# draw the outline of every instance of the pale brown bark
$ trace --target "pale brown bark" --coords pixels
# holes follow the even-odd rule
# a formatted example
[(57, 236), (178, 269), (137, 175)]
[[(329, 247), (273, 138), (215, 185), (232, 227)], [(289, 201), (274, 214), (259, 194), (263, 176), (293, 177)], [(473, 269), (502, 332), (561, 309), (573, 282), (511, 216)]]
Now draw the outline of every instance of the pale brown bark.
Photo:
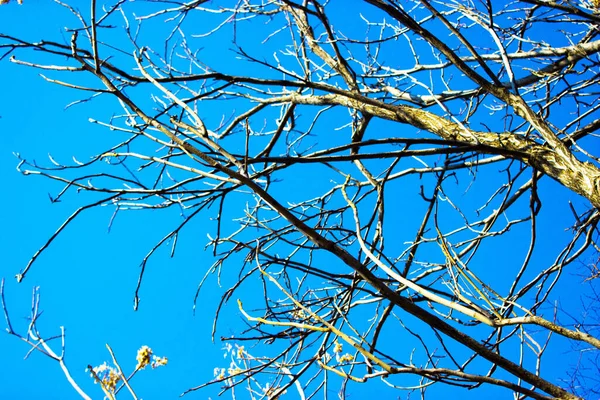
[[(600, 169), (591, 163), (578, 160), (563, 142), (558, 139), (553, 141), (554, 149), (549, 145), (544, 145), (520, 135), (504, 132), (486, 132), (473, 130), (432, 113), (418, 108), (402, 105), (394, 106), (352, 93), (317, 96), (303, 96), (295, 93), (289, 95), (265, 100), (265, 103), (290, 102), (296, 104), (329, 105), (339, 105), (358, 110), (363, 113), (392, 121), (408, 124), (436, 135), (447, 140), (473, 146), (481, 146), (482, 152), (505, 155), (505, 157), (519, 160), (554, 179), (575, 192), (588, 199), (594, 207), (600, 208)], [(545, 127), (539, 123), (539, 118), (529, 110), (522, 110), (523, 115), (537, 123), (540, 131)]]

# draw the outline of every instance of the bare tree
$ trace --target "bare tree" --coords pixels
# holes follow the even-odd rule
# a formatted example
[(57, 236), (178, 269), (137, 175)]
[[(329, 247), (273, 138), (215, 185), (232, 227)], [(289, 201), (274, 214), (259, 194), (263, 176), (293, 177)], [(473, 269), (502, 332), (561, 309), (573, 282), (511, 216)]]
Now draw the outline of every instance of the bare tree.
[[(596, 357), (600, 348), (596, 321), (583, 320), (579, 310), (563, 310), (576, 322), (559, 323), (560, 310), (543, 308), (560, 288), (565, 269), (597, 250), (600, 192), (598, 149), (600, 18), (594, 1), (553, 0), (433, 2), (427, 0), (295, 1), (119, 1), (104, 5), (92, 0), (90, 13), (63, 4), (82, 24), (69, 29), (66, 40), (46, 38), (36, 43), (1, 33), (2, 56), (17, 64), (42, 70), (47, 81), (82, 91), (82, 102), (109, 96), (119, 111), (111, 120), (90, 120), (117, 132), (122, 139), (85, 162), (43, 166), (21, 159), (20, 170), (64, 183), (55, 201), (71, 190), (92, 192), (98, 198), (78, 208), (39, 250), (16, 278), (22, 281), (40, 255), (71, 222), (87, 209), (110, 204), (115, 210), (181, 208), (183, 219), (144, 257), (134, 300), (137, 309), (147, 262), (159, 247), (171, 244), (174, 253), (177, 239), (191, 222), (211, 216), (218, 221), (207, 246), (219, 259), (206, 274), (237, 273), (240, 279), (221, 300), (215, 319), (242, 286), (262, 290), (263, 298), (246, 310), (242, 294), (237, 305), (249, 328), (230, 341), (277, 344), (278, 355), (264, 357), (232, 345), (238, 363), (235, 369), (218, 371), (214, 380), (185, 392), (216, 384), (228, 389), (247, 384), (252, 397), (273, 399), (290, 390), (307, 399), (328, 388), (328, 376), (342, 376), (342, 392), (349, 382), (380, 384), (424, 393), (432, 385), (451, 385), (468, 389), (497, 385), (520, 398), (574, 398), (598, 394), (599, 384), (577, 373), (558, 383), (544, 377), (543, 358), (551, 339), (563, 337)], [(564, 247), (540, 239), (539, 219), (554, 193), (539, 186), (555, 180), (565, 193), (582, 196), (588, 206), (571, 205), (573, 221), (570, 240)], [(540, 252), (553, 254), (554, 262), (541, 261)], [(402, 348), (390, 337), (402, 337)]]

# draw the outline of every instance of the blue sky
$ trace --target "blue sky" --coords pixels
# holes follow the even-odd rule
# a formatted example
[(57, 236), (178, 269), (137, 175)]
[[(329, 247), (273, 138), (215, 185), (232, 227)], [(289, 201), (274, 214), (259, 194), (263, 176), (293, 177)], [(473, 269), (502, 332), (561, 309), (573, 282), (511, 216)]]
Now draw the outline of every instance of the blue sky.
[[(6, 190), (18, 192), (11, 202), (6, 191), (2, 201), (3, 226), (13, 226), (13, 230), (3, 229), (0, 234), (4, 255), (1, 271), (6, 280), (6, 296), (15, 329), (25, 332), (32, 288), (40, 285), (43, 316), (40, 322), (41, 331), (47, 336), (60, 334), (59, 326), (65, 326), (67, 334), (67, 362), (75, 379), (94, 398), (101, 398), (102, 393), (85, 371), (87, 364), (95, 366), (111, 359), (104, 345), (109, 342), (126, 371), (134, 369), (136, 350), (143, 344), (151, 346), (157, 354), (167, 356), (173, 365), (179, 365), (182, 369), (169, 367), (140, 373), (133, 381), (144, 398), (175, 398), (186, 388), (211, 379), (216, 364), (224, 364), (222, 344), (194, 338), (209, 338), (215, 307), (202, 308), (192, 317), (192, 300), (199, 278), (213, 261), (197, 257), (194, 252), (179, 253), (171, 261), (163, 251), (151, 264), (140, 310), (133, 313), (133, 290), (137, 281), (139, 263), (149, 248), (165, 233), (160, 229), (149, 229), (152, 225), (169, 226), (170, 213), (121, 213), (108, 235), (107, 229), (113, 210), (106, 208), (87, 212), (58, 238), (49, 252), (41, 257), (39, 267), (19, 285), (12, 277), (21, 270), (31, 256), (80, 204), (76, 196), (69, 195), (60, 203), (50, 203), (48, 194), (56, 194), (62, 187), (39, 177), (25, 177), (15, 170), (19, 160), (11, 153), (19, 152), (28, 159), (46, 163), (50, 152), (58, 160), (70, 161), (72, 155), (85, 159), (91, 155), (90, 150), (113, 140), (103, 137), (104, 130), (88, 122), (94, 107), (65, 109), (65, 105), (79, 95), (54, 85), (45, 85), (35, 70), (17, 67), (6, 61), (1, 64), (2, 72), (14, 78), (3, 81), (12, 97), (2, 100), (0, 167)], [(42, 399), (76, 398), (76, 394), (64, 378), (57, 363), (35, 352), (24, 362), (29, 347), (8, 335), (0, 335), (0, 346), (3, 350), (1, 398)], [(51, 16), (66, 15), (55, 3), (38, 1), (21, 6), (11, 5), (0, 8), (0, 25), (3, 31), (23, 34), (30, 38), (41, 38), (42, 32), (61, 37), (63, 24)], [(201, 226), (194, 226), (180, 240), (180, 246), (194, 247), (194, 237), (204, 241), (206, 235)]]
[[(17, 283), (14, 278), (37, 250), (73, 211), (95, 197), (70, 191), (58, 204), (50, 201), (63, 187), (39, 176), (24, 176), (17, 171), (17, 152), (26, 160), (49, 164), (48, 153), (57, 161), (68, 163), (73, 156), (82, 161), (122, 139), (118, 133), (89, 122), (89, 118), (105, 121), (122, 110), (114, 99), (102, 98), (65, 109), (66, 105), (82, 97), (81, 93), (44, 82), (36, 70), (15, 65), (5, 59), (0, 64), (3, 87), (0, 115), (0, 172), (3, 182), (0, 200), (0, 246), (3, 256), (0, 262), (0, 277), (4, 277), (6, 297), (14, 329), (25, 334), (33, 287), (40, 287), (43, 316), (38, 325), (45, 336), (59, 335), (61, 325), (67, 328), (66, 361), (76, 381), (93, 398), (102, 398), (101, 391), (85, 371), (87, 364), (95, 366), (111, 359), (104, 345), (110, 343), (126, 372), (135, 368), (135, 353), (140, 346), (149, 345), (157, 355), (169, 357), (168, 367), (143, 371), (131, 382), (143, 399), (174, 398), (187, 388), (212, 380), (214, 367), (228, 367), (229, 359), (224, 357), (224, 342), (209, 340), (218, 298), (237, 280), (236, 258), (229, 262), (218, 286), (216, 276), (211, 276), (202, 291), (195, 316), (191, 309), (198, 284), (215, 259), (205, 247), (207, 236), (215, 233), (214, 211), (204, 213), (189, 224), (179, 238), (174, 258), (170, 258), (168, 246), (160, 249), (147, 265), (138, 312), (132, 309), (140, 262), (153, 245), (183, 220), (178, 208), (156, 211), (120, 211), (111, 223), (115, 208), (107, 206), (85, 212), (57, 238), (48, 251), (44, 252), (23, 282)], [(13, 337), (2, 333), (0, 341), (2, 352), (0, 398), (53, 399), (76, 398), (76, 394), (63, 376), (57, 363), (35, 351), (23, 362), (30, 348)], [(73, 21), (63, 9), (50, 2), (25, 0), (24, 6), (11, 5), (0, 7), (0, 31), (35, 40), (45, 37), (68, 40), (62, 28)], [(570, 198), (579, 209), (587, 204), (547, 178), (539, 183), (545, 206), (539, 219), (539, 246), (535, 261), (542, 266), (554, 260), (553, 245), (567, 243), (570, 237), (563, 229), (573, 223), (567, 204)], [(510, 275), (501, 273), (520, 260), (527, 247), (528, 226), (516, 226), (509, 237), (496, 239), (497, 247), (478, 253), (477, 258), (499, 285), (507, 285)], [(302, 165), (289, 169), (272, 191), (284, 202), (295, 202), (321, 191), (335, 175), (326, 167), (316, 167), (307, 172)], [(385, 211), (392, 224), (399, 220), (406, 229), (389, 236), (389, 243), (403, 243), (414, 237), (414, 227), (420, 223), (421, 214), (404, 212), (414, 206), (398, 187), (388, 194), (397, 206)], [(564, 374), (564, 366), (577, 360), (578, 352), (559, 341), (548, 349), (545, 377), (554, 381)], [(254, 65), (236, 65), (220, 54), (227, 45), (217, 39), (203, 42), (201, 53), (212, 67), (226, 72), (253, 71)], [(216, 338), (231, 336), (245, 327), (233, 298), (220, 319)], [(572, 292), (583, 290), (575, 271), (565, 273), (565, 282), (555, 298), (566, 308), (580, 301)], [(255, 40), (273, 27), (260, 25), (239, 41), (249, 44), (247, 50), (267, 54), (280, 43), (273, 41), (258, 47)], [(375, 390), (386, 396), (408, 397), (406, 392), (396, 392), (382, 384), (352, 386), (348, 393), (358, 399)], [(223, 218), (226, 231), (236, 230), (246, 202), (241, 195), (238, 203), (230, 202)], [(484, 194), (494, 190), (485, 179), (497, 177), (499, 167), (484, 170), (469, 190)], [(333, 121), (322, 123), (319, 130), (332, 133), (325, 139), (319, 136), (319, 147), (347, 140), (332, 130)], [(246, 284), (236, 294), (250, 311), (259, 285)], [(217, 125), (221, 117), (218, 106), (209, 105), (203, 110), (207, 125)], [(359, 24), (357, 14), (341, 6), (335, 15), (349, 24)], [(194, 398), (216, 398), (219, 387), (211, 387), (188, 396)], [(164, 34), (158, 30), (143, 30), (142, 39), (151, 42)], [(448, 230), (460, 219), (457, 215), (439, 221)], [(368, 131), (373, 139), (390, 127), (382, 122), (379, 130)], [(384, 339), (392, 345), (401, 338), (389, 331)], [(481, 392), (461, 393), (464, 398), (481, 398)], [(251, 353), (272, 352), (267, 346), (257, 346)], [(454, 189), (458, 193), (466, 188), (469, 183), (468, 178)], [(233, 151), (241, 151), (242, 143), (229, 143)], [(413, 347), (408, 346), (399, 353), (407, 357)], [(405, 180), (419, 188), (416, 177)], [(464, 196), (462, 205), (469, 206), (471, 199)], [(493, 398), (496, 389), (484, 389)], [(335, 377), (330, 396), (335, 396)], [(383, 168), (383, 164), (372, 163), (373, 168)], [(50, 342), (58, 351), (61, 344)]]

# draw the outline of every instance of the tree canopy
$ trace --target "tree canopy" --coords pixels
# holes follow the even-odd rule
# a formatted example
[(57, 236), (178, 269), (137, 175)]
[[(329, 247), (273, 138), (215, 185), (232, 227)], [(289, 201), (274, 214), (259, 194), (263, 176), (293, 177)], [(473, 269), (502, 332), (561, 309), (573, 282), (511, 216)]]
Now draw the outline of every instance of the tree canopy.
[[(45, 256), (70, 228), (81, 234), (74, 247), (93, 246), (84, 226), (74, 224), (87, 213), (110, 208), (104, 227), (126, 221), (131, 238), (121, 244), (125, 250), (147, 246), (138, 264), (120, 265), (138, 276), (129, 282), (134, 311), (143, 309), (147, 298), (181, 290), (175, 274), (174, 287), (165, 288), (151, 278), (158, 266), (153, 260), (182, 251), (197, 261), (176, 267), (192, 274), (196, 289), (187, 292), (195, 313), (211, 320), (213, 335), (180, 339), (197, 343), (224, 340), (230, 364), (191, 387), (177, 388), (188, 396), (213, 388), (247, 398), (294, 398), (349, 397), (358, 386), (399, 396), (439, 396), (440, 390), (525, 398), (588, 398), (600, 394), (597, 277), (600, 194), (599, 144), (600, 18), (595, 1), (550, 0), (433, 2), (428, 0), (302, 1), (90, 1), (89, 5), (56, 3), (52, 22), (65, 30), (0, 29), (0, 69), (9, 64), (39, 72), (38, 85), (58, 85), (56, 97), (76, 119), (88, 118), (95, 134), (85, 139), (65, 125), (47, 134), (56, 139), (45, 151), (63, 154), (41, 164), (28, 157), (26, 148), (18, 156), (18, 171), (54, 182), (51, 203), (67, 203), (72, 211), (15, 275), (21, 287), (46, 263)], [(3, 301), (8, 330), (57, 360), (82, 397), (88, 396), (67, 371), (65, 358), (45, 348), (52, 344), (37, 327), (39, 294), (35, 291), (31, 323), (19, 334), (8, 302)], [(130, 378), (119, 368), (90, 369), (107, 397), (126, 396)], [(136, 367), (167, 363), (142, 346)], [(158, 241), (139, 243), (135, 238), (141, 230), (160, 234)], [(41, 18), (33, 4), (23, 3), (30, 15)], [(8, 16), (18, 5), (0, 8)], [(32, 112), (24, 106), (22, 117), (29, 118)]]

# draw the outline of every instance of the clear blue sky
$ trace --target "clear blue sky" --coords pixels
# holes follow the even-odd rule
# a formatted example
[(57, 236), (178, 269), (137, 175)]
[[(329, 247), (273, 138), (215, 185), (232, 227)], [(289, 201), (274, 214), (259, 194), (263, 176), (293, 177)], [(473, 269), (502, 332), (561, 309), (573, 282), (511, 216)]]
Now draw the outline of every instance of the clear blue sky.
[[(215, 225), (212, 211), (191, 224), (180, 237), (176, 256), (171, 259), (165, 247), (149, 263), (141, 293), (142, 300), (139, 311), (133, 312), (133, 295), (142, 259), (152, 246), (181, 221), (180, 210), (120, 212), (108, 233), (108, 228), (114, 208), (105, 207), (87, 212), (70, 225), (40, 258), (24, 281), (18, 284), (14, 278), (35, 252), (75, 209), (92, 197), (68, 193), (59, 204), (48, 200), (62, 189), (61, 185), (37, 176), (23, 176), (16, 171), (18, 160), (13, 154), (48, 165), (48, 153), (57, 161), (68, 163), (73, 156), (82, 161), (120, 139), (113, 132), (88, 122), (88, 118), (107, 119), (121, 109), (114, 100), (100, 100), (65, 109), (66, 104), (82, 97), (81, 93), (44, 82), (37, 70), (16, 66), (5, 59), (0, 64), (2, 95), (0, 102), (0, 175), (3, 183), (0, 199), (0, 277), (6, 278), (6, 297), (15, 330), (25, 334), (32, 288), (40, 286), (43, 314), (39, 327), (45, 336), (60, 334), (60, 326), (65, 326), (67, 334), (67, 363), (75, 379), (92, 398), (102, 398), (102, 393), (85, 371), (87, 364), (95, 366), (111, 359), (104, 345), (110, 343), (126, 372), (135, 367), (135, 353), (142, 344), (152, 347), (157, 355), (169, 357), (169, 366), (155, 370), (142, 371), (132, 382), (141, 397), (148, 400), (174, 398), (187, 389), (212, 379), (214, 367), (229, 367), (221, 342), (211, 343), (210, 336), (218, 297), (238, 278), (230, 265), (232, 274), (223, 276), (220, 288), (214, 276), (205, 287), (195, 317), (192, 312), (193, 299), (198, 283), (215, 259), (204, 246)], [(30, 347), (7, 334), (0, 334), (0, 399), (61, 399), (78, 398), (64, 377), (57, 363), (35, 351), (23, 362)], [(23, 6), (11, 5), (0, 7), (0, 31), (33, 40), (48, 38), (69, 40), (64, 31), (66, 12), (54, 3), (40, 0), (25, 1)], [(540, 192), (547, 195), (540, 220), (541, 252), (537, 254), (539, 264), (552, 261), (552, 243), (566, 243), (570, 236), (561, 229), (570, 225), (571, 219), (565, 200), (571, 198), (579, 207), (587, 204), (547, 179), (541, 182)], [(506, 250), (517, 243), (514, 260), (519, 260), (524, 249), (518, 249), (520, 234), (527, 235), (525, 226), (521, 233), (517, 230), (508, 243), (499, 242), (498, 248), (478, 256), (488, 261), (500, 281), (503, 264), (513, 260)], [(556, 365), (556, 370), (546, 370), (544, 376), (551, 380), (563, 375), (565, 365), (576, 362), (578, 353), (559, 341), (548, 350), (546, 366)], [(245, 324), (232, 300), (219, 323), (217, 338), (238, 332)], [(299, 187), (308, 188), (309, 175), (289, 175), (276, 192), (286, 201), (294, 201)], [(393, 391), (379, 382), (374, 385), (355, 385), (347, 392), (354, 398), (362, 398), (376, 389), (382, 396), (406, 398), (407, 393)], [(223, 61), (219, 52), (229, 45), (214, 41), (201, 50), (211, 65), (231, 71), (239, 67)], [(564, 307), (579, 302), (578, 297), (569, 294), (580, 288), (578, 275), (566, 276), (564, 289), (555, 296)], [(256, 288), (248, 284), (235, 295), (251, 305)], [(199, 393), (189, 394), (191, 398), (215, 398), (219, 389), (211, 387)], [(219, 123), (218, 109), (205, 110), (208, 123)], [(356, 18), (356, 10), (340, 7), (338, 17)], [(243, 212), (244, 203), (231, 205), (230, 216)], [(464, 398), (480, 398), (483, 392), (461, 393)], [(144, 32), (149, 43), (163, 33)], [(490, 190), (481, 179), (476, 190)], [(226, 229), (235, 229), (235, 222), (227, 220)], [(256, 35), (271, 27), (257, 27)], [(50, 342), (56, 350), (61, 348), (59, 342)], [(264, 347), (257, 347), (255, 351), (260, 354)], [(399, 210), (389, 209), (391, 216)], [(247, 50), (259, 51), (259, 46)]]

